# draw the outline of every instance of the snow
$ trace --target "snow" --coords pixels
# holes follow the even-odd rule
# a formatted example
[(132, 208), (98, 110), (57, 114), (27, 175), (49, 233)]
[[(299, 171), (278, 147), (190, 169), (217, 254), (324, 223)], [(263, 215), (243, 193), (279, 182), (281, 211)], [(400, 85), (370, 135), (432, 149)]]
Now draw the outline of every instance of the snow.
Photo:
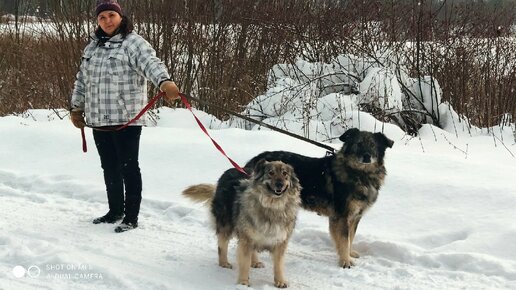
[(409, 89), (414, 95), (415, 99), (417, 99), (417, 103), (413, 102), (412, 104), (414, 108), (421, 108), (430, 113), (434, 115), (438, 115), (438, 107), (441, 103), (441, 99), (442, 91), (436, 79), (427, 76), (420, 79), (422, 80), (413, 79), (412, 85)]
[[(113, 233), (114, 225), (93, 225), (90, 220), (106, 212), (107, 205), (99, 160), (91, 134), (87, 128), (88, 153), (82, 153), (80, 135), (67, 118), (59, 119), (54, 111), (36, 110), (25, 116), (9, 116), (0, 118), (0, 230), (0, 289), (274, 289), (271, 258), (265, 253), (260, 254), (267, 267), (251, 270), (251, 288), (236, 286), (237, 270), (220, 268), (217, 264), (216, 238), (210, 222), (208, 209), (183, 198), (180, 194), (185, 187), (199, 183), (214, 183), (230, 165), (201, 131), (187, 110), (162, 108), (157, 126), (143, 128), (140, 157), (144, 186), (139, 228), (122, 234)], [(516, 213), (516, 145), (514, 141), (514, 125), (494, 128), (465, 130), (451, 125), (443, 130), (431, 125), (422, 126), (419, 137), (409, 137), (393, 125), (381, 123), (365, 113), (352, 109), (346, 114), (356, 114), (352, 124), (364, 130), (382, 131), (396, 143), (386, 153), (387, 179), (377, 202), (361, 221), (354, 246), (362, 255), (351, 270), (337, 267), (337, 256), (329, 234), (327, 218), (301, 210), (286, 256), (286, 273), (291, 289), (516, 289), (516, 226), (513, 221)], [(266, 130), (248, 130), (233, 128), (205, 113), (196, 111), (203, 123), (211, 126), (210, 133), (233, 159), (241, 164), (264, 150), (287, 150), (311, 156), (324, 156), (324, 150), (290, 137)], [(320, 99), (329, 107), (337, 105), (338, 92)], [(230, 245), (230, 261), (236, 264), (234, 239)], [(333, 137), (342, 133), (345, 128), (334, 125)], [(330, 139), (335, 148), (342, 146), (337, 139)], [(334, 118), (326, 115), (326, 121)]]
[(360, 103), (372, 103), (376, 105), (376, 107), (381, 108), (387, 112), (397, 112), (402, 110), (402, 95), (401, 88), (394, 74), (385, 68), (371, 68), (362, 82), (359, 84), (360, 92), (365, 98)]
[[(387, 179), (377, 202), (361, 221), (354, 246), (361, 255), (352, 269), (339, 269), (333, 243), (328, 232), (328, 219), (302, 210), (286, 255), (286, 274), (292, 289), (516, 289), (516, 225), (512, 222), (516, 213), (516, 125), (508, 114), (499, 126), (487, 129), (474, 127), (447, 103), (441, 101), (442, 92), (436, 80), (428, 76), (417, 79), (410, 78), (402, 69), (395, 74), (392, 68), (379, 66), (375, 60), (351, 55), (340, 55), (329, 63), (312, 63), (300, 59), (293, 65), (280, 63), (271, 69), (267, 91), (246, 106), (243, 113), (280, 128), (340, 148), (339, 136), (351, 127), (373, 132), (383, 132), (396, 143), (386, 153)], [(0, 118), (0, 224), (0, 289), (274, 289), (271, 258), (265, 253), (260, 255), (267, 267), (251, 271), (251, 288), (236, 286), (237, 271), (220, 268), (217, 264), (216, 238), (207, 208), (184, 199), (179, 193), (188, 186), (200, 183), (214, 183), (230, 165), (199, 128), (188, 110), (161, 108), (154, 112), (158, 122), (143, 129), (140, 156), (144, 186), (139, 228), (122, 234), (113, 233), (115, 225), (93, 225), (90, 221), (108, 211), (99, 159), (90, 130), (86, 129), (89, 153), (81, 153), (80, 132), (72, 126), (64, 110), (31, 110), (20, 116), (9, 116)], [(285, 150), (321, 158), (327, 152), (318, 147), (239, 119), (221, 121), (206, 113), (194, 109), (195, 113), (228, 155), (241, 165), (254, 156), (266, 150)], [(396, 125), (382, 122), (359, 108), (366, 103), (393, 114), (405, 109), (425, 110), (438, 118), (441, 128), (428, 124), (421, 126), (417, 137), (408, 136)], [(236, 240), (230, 246), (230, 261), (235, 265)], [(408, 100), (401, 91), (402, 85), (414, 94)]]
[[(403, 131), (395, 126), (381, 122), (360, 108), (365, 108), (387, 118), (393, 117), (403, 124), (402, 112), (413, 112), (412, 117), (416, 122), (434, 124), (458, 135), (462, 132), (470, 133), (481, 130), (471, 125), (467, 119), (456, 113), (452, 107), (441, 99), (442, 91), (437, 80), (429, 75), (411, 79), (407, 73), (407, 68), (390, 63), (388, 50), (374, 58), (366, 57), (361, 58), (353, 55), (343, 54), (336, 57), (328, 63), (315, 62), (311, 63), (300, 59), (293, 64), (276, 64), (270, 71), (268, 77), (268, 88), (264, 94), (258, 96), (247, 105), (242, 113), (263, 122), (318, 141), (331, 142), (337, 139), (347, 128), (358, 127), (370, 131), (383, 131), (386, 126), (390, 126), (396, 136), (404, 135)], [(220, 124), (218, 128), (233, 127), (258, 130), (260, 126), (234, 118)], [(511, 116), (506, 116), (509, 121), (504, 123), (511, 123)]]

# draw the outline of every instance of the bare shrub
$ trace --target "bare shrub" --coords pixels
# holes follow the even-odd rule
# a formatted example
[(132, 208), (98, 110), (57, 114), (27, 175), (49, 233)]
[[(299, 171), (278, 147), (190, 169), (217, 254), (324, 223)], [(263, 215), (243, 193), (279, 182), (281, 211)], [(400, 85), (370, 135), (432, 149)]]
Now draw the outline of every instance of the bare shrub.
[[(276, 63), (294, 63), (300, 58), (312, 62), (327, 62), (344, 53), (374, 60), (370, 65), (401, 69), (411, 78), (420, 79), (429, 76), (437, 80), (443, 91), (442, 100), (450, 103), (458, 113), (471, 119), (473, 124), (484, 127), (498, 124), (507, 114), (515, 116), (516, 78), (514, 27), (516, 14), (516, 2), (508, 0), (498, 1), (428, 0), (374, 1), (292, 0), (257, 1), (234, 0), (168, 0), (120, 0), (121, 4), (136, 24), (136, 30), (152, 43), (158, 54), (170, 68), (172, 76), (184, 92), (195, 95), (201, 99), (237, 111), (267, 89), (268, 72)], [(82, 50), (95, 26), (93, 11), (94, 1), (71, 0), (67, 1), (49, 0), (39, 3), (26, 0), (19, 0), (15, 11), (5, 11), (17, 15), (38, 15), (33, 11), (41, 11), (44, 3), (45, 24), (49, 31), (30, 32), (23, 29), (27, 25), (18, 18), (0, 31), (0, 73), (6, 77), (0, 80), (0, 115), (18, 113), (31, 108), (50, 108), (67, 107)], [(380, 119), (398, 123), (408, 132), (415, 132), (422, 123), (429, 122), (439, 125), (439, 114), (414, 108), (394, 114), (364, 104), (363, 109), (369, 111)], [(195, 104), (199, 108), (223, 118), (228, 116), (204, 104)], [(360, 81), (365, 76), (348, 73), (347, 77)], [(414, 98), (409, 90), (403, 89), (407, 99)], [(150, 88), (149, 95), (153, 94), (156, 88)]]

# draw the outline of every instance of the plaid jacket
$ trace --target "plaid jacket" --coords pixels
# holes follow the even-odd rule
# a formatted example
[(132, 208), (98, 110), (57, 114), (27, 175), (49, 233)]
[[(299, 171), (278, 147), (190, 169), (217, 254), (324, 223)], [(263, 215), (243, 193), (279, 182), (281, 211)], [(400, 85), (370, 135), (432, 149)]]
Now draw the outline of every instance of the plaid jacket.
[[(71, 100), (71, 106), (84, 109), (86, 123), (92, 127), (118, 125), (124, 124), (138, 114), (147, 103), (147, 80), (152, 81), (157, 86), (163, 81), (170, 78), (165, 65), (156, 56), (155, 51), (147, 41), (133, 31), (124, 38), (119, 34), (114, 36), (103, 45), (99, 45), (99, 41), (96, 37), (87, 45), (84, 51), (79, 71), (77, 75)], [(145, 125), (145, 116), (143, 116), (135, 125)]]

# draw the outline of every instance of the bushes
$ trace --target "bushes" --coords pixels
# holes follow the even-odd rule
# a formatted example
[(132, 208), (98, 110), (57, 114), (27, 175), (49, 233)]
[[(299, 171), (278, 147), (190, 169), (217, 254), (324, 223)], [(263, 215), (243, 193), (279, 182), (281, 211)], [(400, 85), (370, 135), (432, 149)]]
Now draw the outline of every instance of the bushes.
[[(497, 6), (491, 2), (471, 1), (423, 1), (301, 0), (266, 1), (222, 0), (163, 1), (121, 0), (122, 5), (135, 22), (137, 31), (150, 41), (160, 56), (171, 69), (171, 73), (184, 92), (195, 95), (204, 100), (224, 105), (229, 109), (239, 111), (251, 100), (266, 91), (268, 71), (277, 63), (293, 64), (300, 58), (312, 62), (327, 62), (342, 54), (373, 59), (376, 66), (394, 68), (408, 68), (403, 73), (412, 78), (434, 77), (443, 91), (442, 100), (451, 103), (458, 113), (469, 117), (475, 125), (484, 127), (499, 123), (504, 114), (516, 115), (516, 68), (515, 61), (516, 41), (510, 28), (514, 23), (516, 13), (515, 2), (503, 1)], [(45, 7), (53, 12), (48, 26), (55, 32), (35, 33), (11, 29), (0, 33), (0, 74), (7, 77), (0, 79), (0, 115), (18, 113), (30, 108), (48, 108), (67, 107), (81, 52), (94, 25), (92, 11), (94, 1), (69, 0), (64, 7), (59, 6), (60, 1), (48, 0)], [(199, 108), (223, 118), (222, 113), (198, 103)], [(407, 120), (428, 120), (423, 118), (408, 114)], [(19, 23), (22, 28), (35, 24)], [(438, 125), (437, 115), (430, 119)], [(403, 90), (410, 98), (410, 90)]]
[(0, 49), (2, 53), (0, 64), (2, 79), (0, 83), (0, 115), (20, 113), (28, 109), (47, 108), (69, 108), (69, 99), (80, 57), (79, 47), (74, 47), (68, 42), (55, 37), (24, 36), (18, 41), (10, 35), (0, 34)]

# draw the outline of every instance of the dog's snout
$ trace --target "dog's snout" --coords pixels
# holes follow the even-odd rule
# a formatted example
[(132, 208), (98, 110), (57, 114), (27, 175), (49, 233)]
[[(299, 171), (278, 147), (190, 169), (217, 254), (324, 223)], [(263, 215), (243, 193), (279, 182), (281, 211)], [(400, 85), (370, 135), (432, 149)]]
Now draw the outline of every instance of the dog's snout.
[(363, 163), (371, 163), (371, 155), (369, 154), (364, 154), (363, 157)]
[(283, 189), (284, 185), (283, 181), (276, 181), (275, 184), (275, 188), (280, 190)]
[(280, 180), (273, 180), (269, 185), (270, 190), (276, 195), (279, 196), (281, 196), (285, 190), (286, 186), (284, 181)]

